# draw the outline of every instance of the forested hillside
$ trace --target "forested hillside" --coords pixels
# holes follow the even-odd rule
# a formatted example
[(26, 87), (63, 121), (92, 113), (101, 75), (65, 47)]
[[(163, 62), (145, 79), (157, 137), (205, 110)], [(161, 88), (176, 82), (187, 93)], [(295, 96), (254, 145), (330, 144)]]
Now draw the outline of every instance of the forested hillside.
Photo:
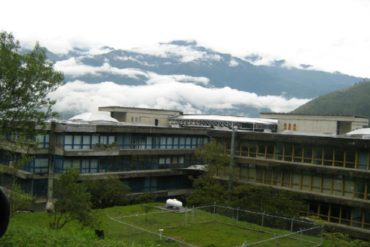
[(367, 80), (360, 82), (349, 88), (333, 92), (319, 97), (305, 104), (293, 111), (293, 113), (306, 114), (331, 115), (355, 115), (366, 116), (370, 118), (370, 80)]

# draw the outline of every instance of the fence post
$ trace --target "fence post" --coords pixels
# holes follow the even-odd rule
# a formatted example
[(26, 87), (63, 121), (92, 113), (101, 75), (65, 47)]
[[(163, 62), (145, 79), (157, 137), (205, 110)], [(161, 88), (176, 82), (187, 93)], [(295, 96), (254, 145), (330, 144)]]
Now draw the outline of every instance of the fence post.
[(291, 222), (290, 231), (293, 232), (294, 220), (294, 216), (291, 220)]
[(193, 204), (192, 209), (192, 223), (194, 223), (195, 222), (194, 217), (195, 219), (195, 209)]
[(236, 219), (238, 222), (239, 220), (239, 208), (240, 210), (239, 206), (236, 210), (237, 210)]
[(213, 214), (215, 214), (216, 210), (216, 202), (214, 202), (213, 207)]
[(264, 226), (264, 220), (265, 212), (264, 212), (260, 215), (262, 215), (261, 226)]
[(187, 226), (188, 222), (188, 213), (186, 209), (185, 214), (185, 226)]

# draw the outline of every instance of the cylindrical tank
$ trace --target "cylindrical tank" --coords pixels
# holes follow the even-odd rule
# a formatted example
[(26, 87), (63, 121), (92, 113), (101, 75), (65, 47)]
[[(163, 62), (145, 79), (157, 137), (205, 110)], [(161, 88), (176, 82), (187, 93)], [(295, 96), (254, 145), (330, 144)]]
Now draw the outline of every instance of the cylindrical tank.
[(169, 208), (181, 208), (183, 206), (182, 202), (177, 200), (178, 199), (167, 199), (166, 202), (166, 207)]

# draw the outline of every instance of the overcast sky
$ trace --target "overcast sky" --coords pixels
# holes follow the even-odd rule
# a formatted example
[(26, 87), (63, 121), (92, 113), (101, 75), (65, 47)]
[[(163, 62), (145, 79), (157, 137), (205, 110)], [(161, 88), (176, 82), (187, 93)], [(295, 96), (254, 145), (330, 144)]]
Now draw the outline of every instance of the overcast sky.
[(214, 0), (108, 0), (101, 1), (95, 0), (84, 1), (79, 0), (0, 0), (0, 30), (11, 32), (20, 40), (28, 43), (36, 40), (54, 51), (67, 51), (71, 46), (96, 45), (104, 45), (127, 49), (136, 47), (147, 46), (176, 39), (187, 39), (196, 40), (201, 44), (214, 49), (240, 55), (255, 53), (285, 59), (294, 63), (311, 64), (328, 71), (337, 71), (363, 77), (370, 77), (369, 59), (370, 55), (370, 0), (256, 0), (252, 1)]

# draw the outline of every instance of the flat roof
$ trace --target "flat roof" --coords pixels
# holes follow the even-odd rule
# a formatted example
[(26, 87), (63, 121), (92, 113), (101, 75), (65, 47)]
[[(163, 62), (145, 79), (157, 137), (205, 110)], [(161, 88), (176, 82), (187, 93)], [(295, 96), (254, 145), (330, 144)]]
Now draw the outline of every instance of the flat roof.
[(333, 115), (315, 114), (311, 114), (293, 113), (286, 113), (268, 112), (262, 112), (259, 114), (279, 115), (296, 116), (304, 116), (321, 117), (340, 117), (357, 118), (362, 118), (367, 119), (369, 118), (365, 116), (353, 115)]
[(166, 112), (177, 112), (181, 114), (184, 112), (177, 110), (162, 109), (148, 108), (132, 107), (114, 106), (100, 106), (102, 107), (98, 107), (99, 111), (114, 111), (121, 112), (126, 110), (139, 111), (143, 110), (144, 111), (149, 111)]
[(203, 114), (192, 115), (188, 114), (190, 115), (183, 115), (175, 117), (170, 118), (172, 119), (185, 120), (197, 120), (214, 121), (218, 121), (239, 122), (258, 123), (265, 124), (277, 124), (278, 121), (273, 119), (253, 118), (237, 116), (232, 116), (212, 115), (201, 115)]

